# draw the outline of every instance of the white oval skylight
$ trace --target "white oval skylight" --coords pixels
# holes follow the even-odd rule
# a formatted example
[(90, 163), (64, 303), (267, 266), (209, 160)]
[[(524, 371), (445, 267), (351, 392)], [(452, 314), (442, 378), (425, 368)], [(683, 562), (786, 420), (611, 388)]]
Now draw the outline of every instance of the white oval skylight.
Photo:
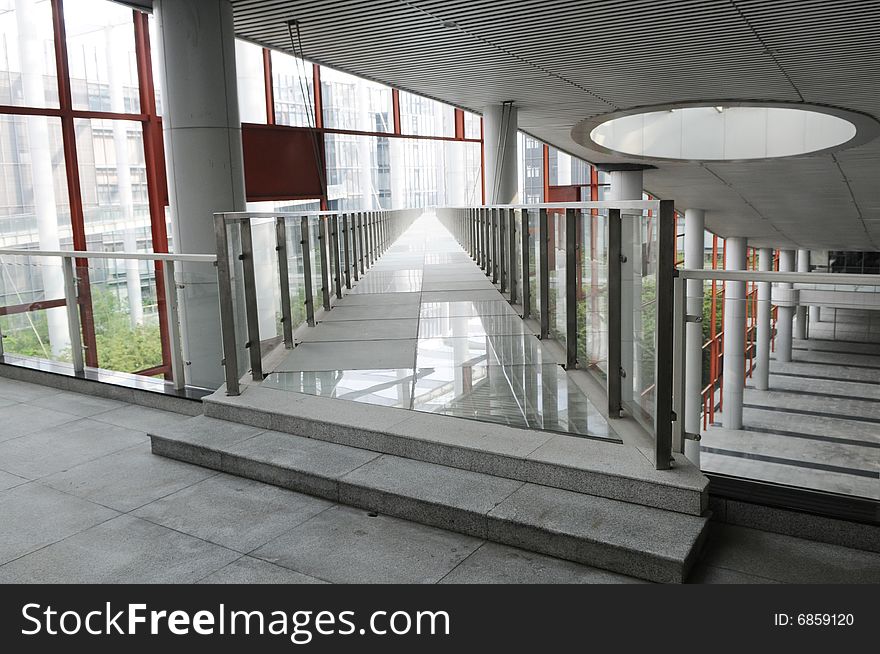
[(876, 121), (862, 114), (816, 107), (772, 105), (768, 106), (727, 105), (721, 103), (705, 106), (689, 106), (660, 108), (634, 113), (629, 112), (582, 122), (571, 133), (575, 140), (591, 149), (642, 159), (698, 161), (730, 161), (787, 157), (834, 150), (867, 141), (878, 133)]

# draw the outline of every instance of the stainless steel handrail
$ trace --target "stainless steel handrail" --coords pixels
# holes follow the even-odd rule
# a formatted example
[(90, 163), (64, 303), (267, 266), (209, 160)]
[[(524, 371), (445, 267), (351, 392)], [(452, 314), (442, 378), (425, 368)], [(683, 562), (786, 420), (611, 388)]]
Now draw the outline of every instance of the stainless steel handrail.
[[(64, 277), (64, 299), (67, 312), (72, 364), (75, 374), (82, 374), (85, 369), (84, 349), (80, 327), (78, 282), (74, 264), (74, 259), (101, 259), (159, 261), (163, 263), (164, 273), (164, 288), (166, 300), (166, 324), (168, 332), (173, 385), (176, 390), (184, 389), (186, 383), (185, 363), (183, 355), (177, 289), (175, 263), (198, 263), (213, 264), (218, 260), (215, 254), (190, 254), (125, 252), (33, 250), (0, 248), (0, 257), (8, 256), (54, 258), (59, 259)], [(0, 334), (0, 356), (3, 356), (2, 336)]]

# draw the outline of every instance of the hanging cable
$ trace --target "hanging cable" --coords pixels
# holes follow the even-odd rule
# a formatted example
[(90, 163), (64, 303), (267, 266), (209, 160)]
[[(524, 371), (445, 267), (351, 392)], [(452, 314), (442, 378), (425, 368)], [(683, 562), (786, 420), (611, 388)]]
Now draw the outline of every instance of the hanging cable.
[[(322, 142), (318, 133), (315, 100), (316, 94), (321, 93), (321, 88), (314, 88), (310, 100), (307, 92), (308, 86), (306, 81), (305, 63), (299, 20), (294, 19), (287, 22), (288, 33), (292, 51), (296, 60), (298, 80), (305, 107), (307, 125), (310, 129), (313, 152), (315, 159), (315, 164), (322, 192), (326, 198), (327, 190), (327, 184), (322, 163), (324, 154), (321, 150)], [(294, 37), (293, 26), (296, 25), (296, 37)]]

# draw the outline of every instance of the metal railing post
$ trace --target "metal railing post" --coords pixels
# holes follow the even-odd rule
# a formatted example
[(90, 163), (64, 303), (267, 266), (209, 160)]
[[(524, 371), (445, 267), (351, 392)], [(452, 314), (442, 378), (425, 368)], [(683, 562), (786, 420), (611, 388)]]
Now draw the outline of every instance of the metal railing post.
[(289, 278), (287, 243), (287, 233), (284, 216), (278, 216), (275, 225), (276, 248), (278, 265), (280, 289), (281, 317), (284, 344), (287, 349), (293, 348), (293, 330)]
[(338, 216), (334, 215), (330, 217), (331, 237), (329, 241), (330, 251), (332, 256), (335, 284), (335, 291), (337, 298), (342, 298), (342, 276), (340, 256), (340, 242), (338, 224)]
[(362, 211), (356, 214), (358, 223), (358, 248), (360, 269), (360, 273), (363, 274), (366, 269), (366, 251), (364, 235), (365, 231), (364, 225), (365, 215)]
[(622, 385), (624, 372), (622, 368), (622, 306), (621, 302), (622, 288), (622, 275), (621, 266), (623, 262), (622, 237), (622, 222), (620, 209), (610, 209), (608, 215), (609, 244), (608, 249), (608, 331), (607, 338), (608, 376), (607, 380), (608, 406), (608, 414), (610, 418), (620, 418), (622, 409)]
[(77, 281), (74, 269), (74, 259), (65, 255), (62, 259), (62, 266), (65, 302), (67, 317), (73, 367), (76, 374), (82, 374), (85, 368), (82, 336), (80, 330), (80, 323), (78, 305)]
[(540, 317), (540, 338), (548, 338), (550, 334), (549, 295), (549, 242), (548, 214), (547, 209), (543, 208), (539, 212), (539, 244), (538, 273)]
[(577, 217), (575, 208), (567, 208), (565, 216), (565, 245), (566, 251), (565, 274), (566, 340), (566, 369), (574, 369), (577, 365), (578, 337), (577, 292), (577, 276), (579, 251), (577, 233)]
[(478, 259), (477, 252), (477, 209), (469, 209), (468, 214), (470, 237), (470, 253), (471, 257), (475, 262)]
[(508, 241), (506, 232), (507, 230), (506, 209), (498, 209), (498, 218), (499, 270), (500, 292), (503, 293), (507, 291), (508, 271), (508, 262), (509, 258), (506, 251)]
[(675, 249), (675, 227), (674, 204), (671, 200), (661, 200), (657, 227), (658, 237), (656, 299), (656, 324), (655, 391), (655, 469), (669, 469), (672, 461), (672, 422), (678, 418), (672, 407), (673, 377), (672, 369), (674, 364), (672, 327), (675, 320), (674, 303)]
[(490, 232), (489, 221), (490, 209), (485, 208), (481, 210), (482, 212), (482, 229), (483, 233), (482, 254), (482, 259), (483, 263), (482, 267), (487, 276), (491, 276), (490, 259), (490, 245), (489, 236)]
[(185, 364), (182, 353), (181, 334), (179, 318), (179, 307), (177, 291), (175, 264), (173, 260), (165, 260), (162, 264), (163, 270), (166, 310), (167, 331), (169, 336), (170, 358), (173, 386), (177, 390), (185, 389)]
[(248, 340), (245, 346), (249, 349), (252, 377), (255, 381), (261, 381), (263, 378), (261, 356), (261, 349), (259, 327), (259, 318), (256, 293), (256, 287), (252, 233), (250, 219), (246, 218), (240, 222), (240, 228), (242, 252), (240, 256), (243, 269), (244, 297)]
[(518, 295), (517, 283), (518, 271), (517, 269), (518, 263), (516, 255), (516, 213), (515, 209), (508, 209), (508, 246), (509, 254), (508, 258), (509, 264), (509, 290), (511, 303), (516, 303)]
[(240, 395), (238, 369), (237, 345), (235, 330), (234, 305), (232, 287), (232, 276), (229, 263), (228, 238), (224, 214), (214, 216), (214, 225), (217, 259), (217, 271), (222, 345), (223, 343), (223, 359), (221, 363), (224, 367), (227, 395)]
[(497, 209), (490, 209), (490, 222), (491, 226), (490, 230), (491, 242), (491, 251), (490, 255), (491, 271), (492, 280), (493, 284), (498, 283), (499, 279), (498, 248), (498, 240)]
[(305, 292), (305, 304), (307, 319), (307, 324), (311, 327), (315, 327), (315, 318), (311, 261), (311, 257), (309, 233), (309, 221), (308, 216), (301, 216), (301, 245), (303, 265), (303, 273)]
[(529, 238), (529, 214), (528, 209), (521, 209), (521, 250), (522, 262), (521, 260), (523, 282), (521, 292), (522, 297), (523, 319), (530, 317), (531, 307), (530, 263), (531, 256)]
[(342, 214), (342, 237), (344, 253), (344, 276), (346, 289), (351, 289), (351, 272), (350, 235), (348, 225), (348, 214)]
[(351, 225), (350, 229), (351, 241), (352, 268), (354, 275), (354, 280), (358, 281), (359, 277), (358, 264), (358, 254), (357, 223), (357, 214), (350, 214)]
[(323, 216), (319, 215), (317, 218), (319, 255), (321, 270), (321, 290), (323, 307), (325, 311), (331, 310), (330, 299), (330, 281), (331, 277), (328, 259), (328, 226), (327, 216)]

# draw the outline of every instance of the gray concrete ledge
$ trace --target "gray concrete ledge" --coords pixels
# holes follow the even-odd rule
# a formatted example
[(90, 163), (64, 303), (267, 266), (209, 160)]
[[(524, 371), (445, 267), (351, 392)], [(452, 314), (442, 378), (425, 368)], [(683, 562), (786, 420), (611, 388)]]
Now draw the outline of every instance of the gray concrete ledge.
[(150, 433), (154, 453), (376, 512), (509, 545), (517, 546), (657, 582), (681, 582), (685, 577), (709, 519), (517, 481), (506, 478), (366, 450), (330, 442), (238, 424), (202, 416)]
[(15, 365), (0, 364), (0, 377), (36, 384), (61, 390), (110, 399), (190, 416), (197, 416), (203, 414), (203, 405), (201, 400), (184, 398), (151, 391), (106, 383)]
[(602, 497), (694, 515), (702, 515), (708, 507), (707, 480), (698, 469), (679, 456), (673, 470), (658, 471), (637, 447), (463, 419), (338, 400), (250, 385), (245, 387), (240, 396), (226, 396), (222, 390), (205, 398), (205, 415), (218, 419), (413, 459), (524, 482), (535, 483)]
[(849, 521), (719, 497), (711, 495), (710, 502), (713, 522), (725, 523), (825, 543), (880, 553), (880, 526)]

